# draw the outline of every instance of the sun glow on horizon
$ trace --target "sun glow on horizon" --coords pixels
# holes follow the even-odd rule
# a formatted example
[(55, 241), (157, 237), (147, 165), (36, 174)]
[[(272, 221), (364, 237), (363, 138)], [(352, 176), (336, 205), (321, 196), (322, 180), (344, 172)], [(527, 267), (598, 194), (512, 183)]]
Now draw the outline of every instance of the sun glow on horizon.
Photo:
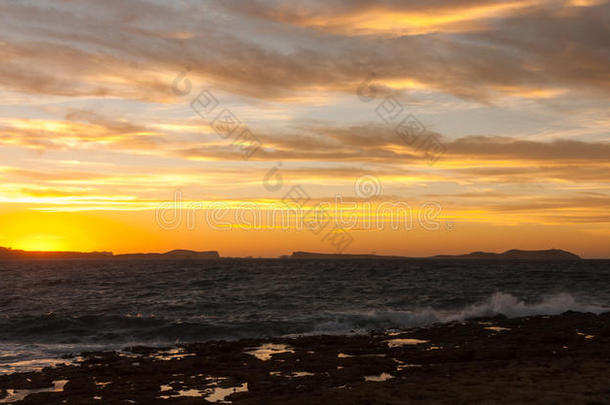
[[(165, 252), (173, 249), (216, 250), (223, 256), (277, 257), (298, 250), (420, 256), (486, 250), (563, 248), (585, 257), (610, 257), (610, 120), (608, 113), (610, 59), (603, 58), (610, 0), (537, 0), (398, 2), (391, 1), (319, 2), (258, 1), (246, 6), (216, 2), (143, 0), (134, 4), (50, 0), (43, 2), (4, 2), (2, 12), (8, 24), (0, 41), (0, 49), (6, 56), (0, 83), (0, 247), (31, 251)], [(115, 34), (99, 41), (100, 26), (111, 27)], [(344, 232), (350, 246), (334, 246)]]
[(16, 250), (37, 251), (64, 251), (68, 250), (62, 237), (56, 235), (42, 234), (30, 234), (15, 242), (11, 247)]

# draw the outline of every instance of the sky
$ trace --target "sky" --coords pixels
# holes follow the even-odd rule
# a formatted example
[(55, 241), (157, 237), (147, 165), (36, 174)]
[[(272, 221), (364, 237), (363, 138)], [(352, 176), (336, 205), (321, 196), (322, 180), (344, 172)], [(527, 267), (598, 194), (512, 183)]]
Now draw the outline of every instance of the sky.
[(282, 0), (196, 0), (160, 1), (27, 0), (0, 2), (0, 246), (30, 250), (165, 251), (177, 248), (219, 251), (222, 256), (279, 256), (296, 250), (422, 256), (441, 253), (561, 248), (589, 258), (610, 257), (610, 1), (591, 0), (526, 0), (488, 1), (458, 0), (316, 0), (297, 2)]

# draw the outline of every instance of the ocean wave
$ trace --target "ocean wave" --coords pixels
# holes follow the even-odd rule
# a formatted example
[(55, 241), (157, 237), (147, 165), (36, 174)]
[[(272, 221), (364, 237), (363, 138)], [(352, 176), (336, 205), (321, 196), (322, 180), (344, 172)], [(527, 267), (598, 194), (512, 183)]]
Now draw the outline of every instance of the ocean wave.
[(118, 350), (129, 345), (165, 346), (183, 342), (280, 336), (363, 333), (370, 330), (402, 329), (425, 326), (437, 323), (460, 322), (468, 319), (503, 315), (510, 317), (559, 314), (569, 311), (600, 313), (610, 310), (608, 306), (581, 303), (569, 293), (546, 296), (535, 302), (527, 302), (509, 293), (498, 292), (479, 302), (452, 309), (425, 307), (408, 310), (388, 310), (345, 312), (323, 312), (280, 317), (269, 314), (257, 320), (242, 321), (196, 317), (188, 321), (140, 314), (64, 317), (53, 315), (0, 318), (0, 352), (5, 353), (0, 358), (0, 374), (31, 368), (66, 353), (77, 353), (90, 350)]
[(336, 333), (424, 326), (439, 322), (444, 323), (480, 317), (490, 317), (501, 314), (510, 317), (559, 314), (569, 310), (598, 313), (610, 310), (604, 306), (579, 303), (569, 292), (545, 297), (537, 302), (528, 302), (508, 293), (498, 292), (479, 302), (458, 308), (446, 309), (427, 307), (404, 310), (393, 310), (389, 309), (372, 311), (300, 313), (296, 312), (291, 316), (281, 316), (277, 313), (269, 312), (254, 319), (232, 319), (203, 316), (189, 316), (182, 319), (150, 315), (133, 314), (119, 315), (91, 315), (68, 317), (52, 314), (0, 319), (0, 341), (39, 343), (117, 343), (135, 340), (142, 341), (201, 341), (213, 339), (231, 339), (265, 337), (295, 334)]
[(497, 315), (504, 315), (511, 318), (517, 317), (537, 315), (555, 315), (570, 311), (599, 313), (610, 310), (607, 306), (596, 305), (580, 303), (569, 293), (562, 293), (550, 296), (543, 297), (541, 301), (536, 303), (528, 303), (510, 294), (501, 292), (497, 292), (482, 303), (471, 305), (459, 311), (444, 313), (439, 313), (439, 318), (442, 322), (459, 321), (479, 317), (489, 317)]
[(503, 315), (511, 318), (538, 315), (555, 315), (570, 311), (600, 313), (610, 310), (607, 306), (579, 303), (570, 293), (564, 293), (543, 297), (539, 302), (528, 303), (511, 294), (500, 292), (496, 292), (482, 302), (469, 305), (459, 309), (437, 309), (429, 307), (406, 311), (369, 311), (362, 313), (342, 313), (336, 314), (330, 319), (324, 320), (315, 326), (315, 332), (322, 333), (337, 333), (349, 331), (410, 328), (429, 325), (435, 323), (444, 323), (467, 320), (472, 318), (491, 317), (498, 315)]

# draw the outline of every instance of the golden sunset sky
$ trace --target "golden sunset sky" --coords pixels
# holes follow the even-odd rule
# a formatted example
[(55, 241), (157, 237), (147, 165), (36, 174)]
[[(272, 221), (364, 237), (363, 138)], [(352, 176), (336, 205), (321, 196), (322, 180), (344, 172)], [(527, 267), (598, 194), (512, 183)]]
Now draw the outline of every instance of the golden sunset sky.
[[(296, 250), (334, 252), (333, 235), (340, 231), (350, 238), (344, 253), (400, 254), (412, 256), (485, 250), (562, 248), (589, 258), (610, 257), (610, 1), (562, 0), (477, 1), (467, 0), (400, 1), (326, 0), (300, 2), (281, 0), (234, 1), (208, 0), (153, 1), (25, 0), (0, 3), (0, 246), (32, 250), (166, 251), (177, 248), (219, 251), (222, 256), (276, 256)], [(297, 189), (307, 194), (303, 209), (326, 203), (333, 219), (338, 199), (352, 221), (317, 231), (271, 222), (268, 213), (280, 215)], [(428, 151), (405, 141), (395, 128), (407, 116), (415, 118), (420, 136), (437, 138), (439, 151), (431, 162)], [(399, 203), (409, 207), (413, 226), (393, 228), (383, 207)], [(240, 122), (229, 136), (214, 125), (225, 110)], [(202, 113), (202, 93), (211, 100)], [(238, 138), (246, 129), (253, 138)], [(238, 222), (235, 212), (247, 209)], [(257, 223), (251, 215), (268, 218)]]

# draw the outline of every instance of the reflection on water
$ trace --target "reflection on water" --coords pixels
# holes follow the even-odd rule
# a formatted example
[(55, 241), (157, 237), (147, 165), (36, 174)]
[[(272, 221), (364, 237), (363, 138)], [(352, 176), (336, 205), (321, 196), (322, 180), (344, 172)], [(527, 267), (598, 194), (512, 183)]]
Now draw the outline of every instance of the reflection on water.
[(201, 397), (205, 394), (202, 390), (196, 389), (186, 389), (176, 390), (170, 385), (160, 385), (161, 394), (166, 393), (168, 394), (164, 395), (160, 395), (160, 398), (165, 399), (169, 399), (179, 397)]
[(393, 339), (386, 341), (389, 347), (391, 348), (398, 347), (406, 345), (414, 345), (419, 344), (428, 343), (428, 340), (424, 340), (411, 338), (399, 338), (397, 339)]
[(53, 387), (37, 389), (7, 389), (7, 395), (4, 399), (0, 399), (0, 403), (10, 403), (20, 401), (30, 394), (48, 392), (61, 392), (68, 380), (58, 380), (53, 382)]
[[(228, 260), (209, 262), (27, 262), (1, 263), (0, 270), (2, 313), (0, 320), (0, 373), (21, 371), (22, 361), (55, 358), (74, 353), (116, 350), (133, 346), (165, 347), (181, 342), (227, 340), (310, 334), (349, 334), (391, 329), (393, 333), (410, 328), (503, 314), (509, 317), (562, 313), (568, 310), (599, 313), (608, 310), (610, 303), (608, 261), (514, 263), (509, 267), (504, 263), (450, 261), (318, 261)], [(169, 359), (181, 353), (167, 353)]]
[(364, 377), (365, 381), (376, 382), (381, 382), (389, 380), (393, 378), (394, 377), (390, 374), (384, 372), (379, 375), (367, 376)]
[(338, 353), (337, 357), (340, 358), (344, 358), (363, 357), (385, 357), (385, 354), (381, 353), (382, 354), (365, 354), (351, 355), (343, 353)]
[(227, 401), (226, 398), (231, 395), (235, 393), (242, 392), (248, 392), (248, 383), (244, 383), (240, 385), (232, 387), (224, 388), (216, 387), (211, 390), (211, 393), (208, 393), (205, 397), (206, 400), (210, 402), (223, 403), (229, 403), (232, 401)]
[[(235, 393), (248, 391), (248, 384), (244, 383), (240, 385), (228, 387), (219, 387), (218, 384), (228, 378), (226, 377), (213, 377), (209, 376), (208, 378), (214, 381), (211, 386), (204, 389), (191, 388), (179, 389), (175, 389), (170, 385), (161, 385), (160, 390), (162, 395), (158, 396), (162, 399), (172, 399), (182, 397), (198, 397), (205, 398), (205, 401), (219, 403), (232, 403), (226, 399), (226, 398)], [(184, 384), (183, 382), (177, 381), (169, 384), (176, 383)]]
[(290, 346), (282, 344), (268, 344), (264, 344), (256, 348), (244, 352), (254, 356), (260, 360), (265, 361), (270, 360), (272, 355), (283, 353), (294, 353), (294, 350)]
[(63, 364), (70, 363), (69, 361), (62, 359), (53, 359), (48, 358), (44, 359), (27, 360), (14, 362), (4, 364), (0, 364), (0, 375), (5, 374), (11, 374), (17, 372), (21, 372), (40, 371), (46, 367), (51, 367)]
[(302, 371), (298, 371), (286, 373), (284, 373), (280, 371), (272, 371), (268, 373), (270, 374), (268, 375), (275, 376), (289, 378), (297, 378), (301, 377), (314, 376), (315, 374), (308, 372)]
[(397, 367), (397, 371), (401, 371), (408, 368), (418, 368), (423, 366), (420, 364), (412, 364), (406, 363), (402, 361), (397, 359), (392, 359), (398, 364)]
[(152, 355), (153, 358), (157, 360), (172, 360), (181, 359), (195, 355), (194, 353), (190, 353), (186, 352), (183, 348), (174, 348), (172, 349), (160, 351)]
[(506, 331), (512, 330), (509, 328), (502, 327), (496, 326), (489, 326), (484, 328), (484, 329), (493, 331), (497, 332)]
[[(161, 395), (160, 398), (165, 399), (169, 399), (179, 397), (202, 397), (205, 393), (197, 389), (188, 389), (186, 390), (176, 390), (177, 394)], [(169, 391), (173, 389), (169, 386), (165, 385), (162, 386), (162, 392)]]
[(94, 377), (94, 382), (97, 387), (103, 388), (112, 383), (111, 381), (105, 382), (100, 382), (95, 380), (95, 378)]

